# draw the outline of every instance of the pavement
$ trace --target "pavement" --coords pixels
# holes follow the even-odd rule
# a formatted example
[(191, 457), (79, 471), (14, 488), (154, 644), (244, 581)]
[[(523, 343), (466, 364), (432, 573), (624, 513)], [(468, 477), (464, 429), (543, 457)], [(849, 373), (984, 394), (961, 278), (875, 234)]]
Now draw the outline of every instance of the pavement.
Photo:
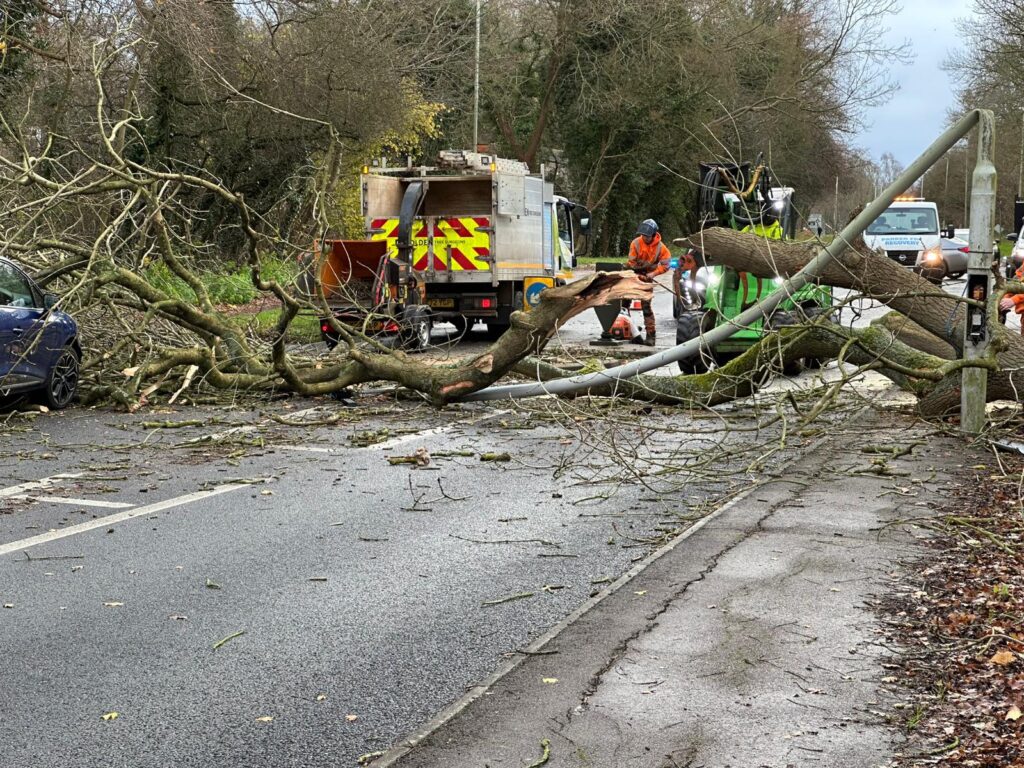
[[(372, 765), (403, 768), (588, 767), (782, 768), (792, 766), (886, 767), (899, 747), (899, 726), (907, 716), (883, 685), (890, 650), (882, 647), (873, 605), (901, 575), (901, 563), (924, 555), (925, 530), (913, 523), (941, 508), (945, 489), (956, 484), (963, 469), (978, 460), (960, 439), (937, 436), (927, 427), (897, 424), (865, 410), (851, 423), (806, 451), (803, 457), (708, 517), (619, 579), (604, 595), (595, 598), (418, 732), (411, 735)], [(912, 446), (911, 454), (893, 458), (898, 449)]]

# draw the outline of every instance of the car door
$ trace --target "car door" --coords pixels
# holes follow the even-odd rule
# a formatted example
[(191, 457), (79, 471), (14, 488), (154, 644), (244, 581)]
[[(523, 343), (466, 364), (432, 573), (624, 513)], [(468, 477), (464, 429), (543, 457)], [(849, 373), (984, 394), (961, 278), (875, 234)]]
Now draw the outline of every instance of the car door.
[(40, 335), (44, 322), (45, 311), (41, 297), (28, 277), (10, 262), (0, 259), (0, 389), (7, 387), (21, 387), (42, 382), (53, 360), (54, 352)]

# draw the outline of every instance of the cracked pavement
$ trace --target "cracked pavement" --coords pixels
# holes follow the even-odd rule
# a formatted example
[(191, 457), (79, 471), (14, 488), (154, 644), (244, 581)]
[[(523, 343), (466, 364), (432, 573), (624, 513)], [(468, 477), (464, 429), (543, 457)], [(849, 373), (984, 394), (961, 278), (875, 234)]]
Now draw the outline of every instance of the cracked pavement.
[[(504, 675), (477, 690), (373, 765), (406, 768), (546, 765), (556, 768), (575, 766), (729, 768), (808, 766), (885, 766), (897, 745), (899, 712), (879, 689), (889, 651), (880, 645), (872, 605), (890, 580), (900, 580), (900, 562), (918, 553), (917, 542), (927, 533), (908, 520), (932, 513), (941, 502), (943, 489), (969, 460), (958, 440), (927, 436), (918, 428), (884, 426), (868, 415), (860, 441), (824, 441), (786, 469), (778, 480), (756, 487), (659, 552), (646, 568), (619, 583), (611, 594), (530, 647)], [(862, 446), (881, 443), (900, 446), (928, 437), (911, 455), (885, 462), (886, 474), (862, 472), (871, 463)]]

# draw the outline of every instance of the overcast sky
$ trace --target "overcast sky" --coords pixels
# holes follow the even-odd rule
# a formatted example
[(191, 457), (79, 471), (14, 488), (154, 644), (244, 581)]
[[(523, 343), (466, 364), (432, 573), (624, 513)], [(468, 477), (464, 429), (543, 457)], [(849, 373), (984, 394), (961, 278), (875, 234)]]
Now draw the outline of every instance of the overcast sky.
[(904, 40), (910, 40), (910, 49), (915, 55), (911, 64), (894, 66), (891, 76), (900, 86), (886, 105), (868, 110), (865, 116), (866, 129), (854, 139), (854, 144), (864, 149), (876, 163), (884, 152), (892, 152), (903, 166), (909, 165), (945, 128), (947, 116), (954, 102), (952, 81), (941, 65), (950, 53), (961, 46), (956, 20), (970, 14), (970, 3), (963, 0), (902, 0), (903, 11), (889, 20), (886, 40), (898, 46)]

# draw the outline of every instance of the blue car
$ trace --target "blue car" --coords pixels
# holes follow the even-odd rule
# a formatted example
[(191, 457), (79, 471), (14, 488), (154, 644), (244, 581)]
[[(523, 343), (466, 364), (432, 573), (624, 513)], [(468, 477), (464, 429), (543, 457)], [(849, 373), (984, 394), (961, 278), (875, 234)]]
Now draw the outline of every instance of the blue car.
[(15, 394), (32, 394), (49, 407), (59, 409), (69, 405), (78, 389), (81, 354), (77, 325), (73, 318), (55, 307), (59, 297), (44, 292), (13, 262), (0, 257), (0, 399)]

